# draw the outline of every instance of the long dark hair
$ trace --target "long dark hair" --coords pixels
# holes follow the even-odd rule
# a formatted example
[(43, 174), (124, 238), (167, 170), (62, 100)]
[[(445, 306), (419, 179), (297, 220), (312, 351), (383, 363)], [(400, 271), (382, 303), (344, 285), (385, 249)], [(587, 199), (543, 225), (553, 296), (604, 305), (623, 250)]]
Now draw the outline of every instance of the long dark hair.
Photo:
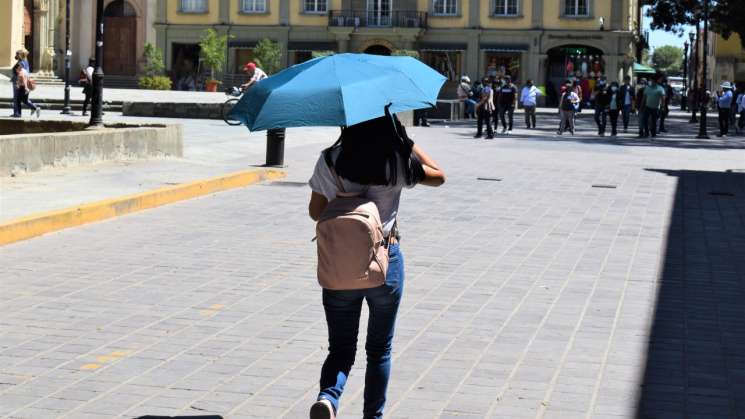
[[(388, 114), (385, 116), (343, 128), (339, 140), (330, 148), (326, 150), (326, 162), (330, 162), (330, 151), (338, 147), (340, 151), (334, 167), (339, 176), (356, 183), (368, 185), (394, 185), (399, 183), (398, 176), (403, 175), (407, 185), (412, 185), (422, 180), (425, 175), (421, 163), (412, 152), (413, 142), (407, 135), (405, 129), (396, 116)], [(404, 173), (397, 173), (402, 166)]]

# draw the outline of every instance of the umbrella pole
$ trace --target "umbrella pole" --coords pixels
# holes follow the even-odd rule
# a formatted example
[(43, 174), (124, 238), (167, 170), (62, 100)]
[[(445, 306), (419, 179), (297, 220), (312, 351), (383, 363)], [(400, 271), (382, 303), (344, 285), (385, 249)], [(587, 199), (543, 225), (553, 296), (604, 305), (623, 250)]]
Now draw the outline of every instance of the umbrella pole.
[(285, 128), (268, 129), (267, 132), (266, 159), (265, 166), (284, 167), (284, 155), (285, 133)]

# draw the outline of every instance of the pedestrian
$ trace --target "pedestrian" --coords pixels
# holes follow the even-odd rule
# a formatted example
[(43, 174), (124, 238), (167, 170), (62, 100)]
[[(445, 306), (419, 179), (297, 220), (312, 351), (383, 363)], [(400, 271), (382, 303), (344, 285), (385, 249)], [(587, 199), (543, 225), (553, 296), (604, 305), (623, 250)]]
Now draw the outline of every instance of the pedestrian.
[(741, 133), (745, 132), (745, 90), (739, 88), (739, 94), (737, 98), (736, 105), (737, 112), (739, 115), (739, 121), (736, 125), (736, 129), (737, 133), (741, 134)]
[(610, 86), (610, 96), (609, 103), (608, 114), (611, 124), (611, 136), (617, 136), (617, 129), (619, 113), (624, 109), (625, 103), (624, 97), (621, 93), (617, 82), (613, 81)]
[[(342, 194), (358, 194), (376, 205), (382, 230), (382, 251), (388, 253), (388, 266), (379, 286), (359, 289), (359, 279), (340, 280), (341, 284), (354, 282), (357, 288), (325, 287), (321, 292), (328, 332), (328, 353), (320, 373), (320, 390), (315, 403), (310, 407), (310, 419), (332, 419), (336, 417), (344, 388), (355, 360), (359, 324), (363, 301), (367, 303), (369, 314), (365, 349), (367, 358), (364, 391), (363, 419), (383, 418), (387, 387), (390, 377), (392, 344), (397, 313), (402, 297), (405, 275), (404, 258), (400, 245), (399, 226), (397, 221), (401, 191), (419, 184), (436, 187), (445, 183), (445, 175), (436, 162), (408, 137), (404, 128), (394, 116), (389, 115), (343, 128), (336, 144), (322, 152), (309, 183), (312, 190), (309, 206), (309, 215), (315, 221), (329, 219), (323, 210)], [(319, 283), (329, 280), (320, 276), (323, 271), (319, 269)]]
[(512, 83), (511, 76), (508, 75), (503, 77), (503, 82), (499, 92), (499, 115), (502, 125), (502, 134), (513, 131), (514, 113), (517, 102), (517, 93), (518, 95), (517, 87)]
[(494, 139), (494, 134), (491, 123), (492, 114), (494, 113), (495, 108), (493, 96), (493, 89), (491, 88), (491, 84), (488, 78), (485, 78), (483, 82), (483, 86), (481, 90), (480, 99), (475, 108), (477, 115), (477, 132), (474, 138), (480, 138), (482, 135), (482, 129), (484, 124), (486, 124), (487, 139)]
[(268, 77), (268, 76), (262, 69), (258, 68), (254, 62), (250, 62), (245, 64), (243, 68), (244, 73), (248, 76), (248, 81), (240, 86), (240, 90), (244, 91), (250, 87), (254, 84)]
[(660, 122), (658, 132), (663, 133), (667, 132), (665, 125), (665, 121), (669, 113), (669, 106), (674, 93), (673, 88), (669, 84), (666, 76), (662, 76), (660, 85), (664, 89), (665, 93), (665, 97), (659, 118)]
[(500, 99), (501, 89), (504, 83), (502, 75), (497, 75), (499, 76), (494, 77), (491, 84), (493, 95), (494, 110), (492, 113), (493, 122), (492, 124), (495, 132), (499, 126), (500, 104)]
[(461, 100), (464, 105), (464, 118), (466, 119), (475, 117), (474, 107), (477, 102), (473, 98), (473, 94), (472, 89), (470, 83), (470, 78), (467, 76), (462, 76), (457, 91), (458, 98)]
[(30, 101), (29, 97), (30, 93), (35, 87), (34, 81), (30, 78), (29, 73), (19, 62), (14, 66), (13, 70), (17, 77), (15, 85), (17, 89), (16, 106), (19, 111), (18, 117), (22, 116), (22, 105), (25, 105), (32, 109), (31, 115), (35, 114), (39, 119), (41, 108)]
[(717, 103), (719, 114), (719, 123), (720, 131), (717, 137), (727, 137), (730, 123), (730, 114), (732, 110), (733, 98), (732, 86), (729, 81), (724, 81), (720, 86), (722, 90), (717, 93), (718, 98)]
[(665, 90), (661, 85), (657, 83), (657, 79), (652, 78), (648, 86), (644, 90), (643, 96), (644, 114), (644, 125), (649, 131), (652, 138), (655, 138), (657, 134), (657, 126), (659, 114), (661, 109), (664, 105), (665, 96)]
[(610, 101), (610, 95), (606, 84), (606, 80), (600, 79), (597, 84), (593, 93), (594, 119), (598, 129), (598, 136), (604, 136), (607, 123), (607, 118)]
[(84, 100), (82, 108), (82, 115), (85, 116), (87, 115), (87, 108), (91, 102), (93, 91), (93, 77), (95, 60), (91, 58), (89, 62), (87, 67), (81, 70), (79, 77), (79, 83), (83, 88)]
[(641, 79), (639, 83), (639, 87), (637, 91), (635, 96), (636, 102), (636, 108), (638, 111), (638, 115), (637, 120), (638, 124), (639, 138), (647, 138), (649, 135), (649, 128), (647, 125), (647, 116), (645, 112), (644, 97), (644, 93), (647, 86), (647, 79)]
[(525, 121), (527, 129), (536, 128), (536, 115), (537, 97), (542, 95), (541, 91), (537, 87), (533, 85), (533, 80), (528, 79), (520, 94), (520, 102), (525, 113)]
[(623, 79), (623, 84), (619, 90), (619, 96), (622, 105), (621, 107), (623, 127), (623, 131), (624, 133), (628, 132), (628, 127), (630, 119), (630, 115), (635, 111), (635, 93), (634, 89), (630, 84), (630, 76), (625, 75)]
[(561, 95), (559, 107), (560, 121), (560, 126), (558, 132), (561, 136), (565, 130), (569, 130), (572, 135), (574, 134), (575, 121), (574, 116), (576, 108), (581, 100), (572, 88), (571, 82), (567, 81), (565, 90)]
[[(16, 71), (11, 71), (11, 83), (13, 98), (12, 106), (13, 110), (11, 117), (15, 117), (17, 118), (21, 117), (21, 109), (17, 104), (18, 88), (16, 87), (18, 78)], [(27, 72), (30, 72), (29, 64), (27, 59), (28, 51), (24, 49), (20, 49), (16, 51), (15, 56), (16, 63), (13, 65), (19, 65), (23, 67)]]

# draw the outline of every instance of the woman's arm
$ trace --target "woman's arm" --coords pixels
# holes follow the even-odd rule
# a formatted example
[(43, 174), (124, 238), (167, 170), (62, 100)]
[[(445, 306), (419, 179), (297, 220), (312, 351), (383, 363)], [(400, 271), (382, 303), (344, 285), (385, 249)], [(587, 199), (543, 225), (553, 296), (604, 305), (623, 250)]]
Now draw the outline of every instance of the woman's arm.
[(446, 179), (444, 172), (438, 167), (437, 163), (416, 144), (413, 144), (412, 151), (422, 164), (424, 172), (424, 179), (419, 183), (423, 185), (436, 187), (442, 185)]
[(327, 205), (328, 201), (325, 196), (315, 192), (312, 192), (311, 198), (309, 204), (309, 217), (315, 221), (319, 219), (321, 214)]

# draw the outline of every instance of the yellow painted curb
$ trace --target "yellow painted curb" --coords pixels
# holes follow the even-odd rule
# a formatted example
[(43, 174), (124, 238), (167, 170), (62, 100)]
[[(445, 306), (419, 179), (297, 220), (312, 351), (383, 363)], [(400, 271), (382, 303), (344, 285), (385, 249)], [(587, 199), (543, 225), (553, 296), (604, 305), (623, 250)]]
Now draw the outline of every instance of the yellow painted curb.
[(238, 172), (217, 177), (158, 189), (141, 193), (89, 203), (74, 207), (31, 215), (0, 224), (0, 246), (67, 228), (73, 227), (131, 213), (217, 192), (249, 185), (265, 180), (276, 180), (287, 176), (283, 171), (268, 169), (259, 169)]

